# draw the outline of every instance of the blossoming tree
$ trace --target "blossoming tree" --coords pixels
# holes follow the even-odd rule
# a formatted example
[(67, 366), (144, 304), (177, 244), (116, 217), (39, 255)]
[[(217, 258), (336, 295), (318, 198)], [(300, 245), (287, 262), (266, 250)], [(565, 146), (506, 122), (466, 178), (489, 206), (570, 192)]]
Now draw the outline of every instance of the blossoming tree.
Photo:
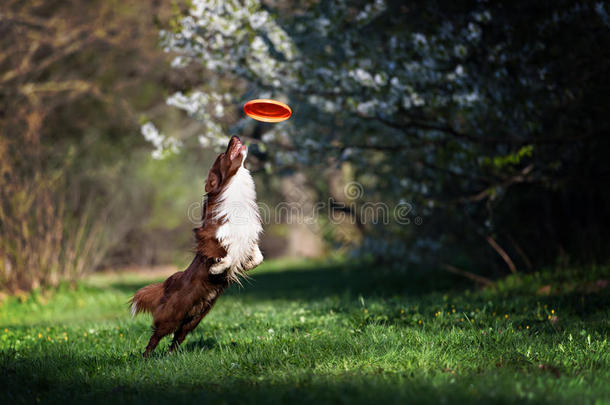
[[(172, 64), (177, 68), (197, 62), (218, 76), (246, 83), (244, 92), (224, 91), (220, 81), (213, 81), (200, 88), (172, 95), (167, 101), (202, 122), (201, 145), (221, 144), (226, 135), (244, 128), (245, 120), (226, 127), (219, 120), (226, 111), (251, 96), (283, 98), (295, 107), (293, 119), (250, 137), (271, 158), (266, 165), (311, 165), (318, 161), (351, 165), (354, 178), (364, 185), (367, 193), (360, 197), (396, 203), (410, 201), (424, 219), (424, 227), (385, 226), (368, 228), (375, 252), (380, 256), (413, 254), (415, 245), (431, 250), (452, 245), (458, 237), (462, 245), (488, 242), (490, 256), (499, 257), (514, 272), (517, 266), (511, 256), (521, 256), (521, 264), (529, 264), (528, 251), (520, 246), (532, 239), (516, 237), (521, 233), (510, 225), (513, 220), (496, 221), (493, 213), (510, 209), (502, 206), (509, 192), (521, 185), (558, 186), (577, 157), (586, 152), (586, 142), (599, 139), (600, 125), (585, 125), (582, 131), (575, 131), (583, 100), (598, 93), (608, 59), (604, 59), (600, 70), (585, 67), (594, 57), (590, 50), (602, 50), (608, 39), (609, 19), (605, 5), (562, 1), (545, 8), (523, 1), (505, 4), (476, 0), (443, 5), (426, 1), (323, 1), (293, 8), (291, 2), (278, 3), (276, 9), (257, 0), (194, 0), (187, 12), (178, 15), (171, 28), (161, 33), (164, 49), (177, 55)], [(579, 66), (584, 77), (564, 75)], [(156, 138), (159, 154), (165, 141)]]

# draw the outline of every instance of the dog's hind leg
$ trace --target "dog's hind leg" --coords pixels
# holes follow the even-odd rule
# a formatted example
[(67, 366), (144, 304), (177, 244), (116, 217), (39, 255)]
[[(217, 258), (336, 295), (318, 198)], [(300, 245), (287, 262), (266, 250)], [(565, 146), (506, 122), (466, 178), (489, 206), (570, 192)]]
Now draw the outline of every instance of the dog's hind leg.
[(162, 338), (172, 331), (164, 328), (155, 328), (143, 355), (146, 359), (155, 349), (159, 343)]
[(171, 345), (169, 351), (172, 352), (179, 347), (179, 346), (184, 340), (188, 333), (195, 329), (202, 319), (208, 313), (209, 309), (201, 314), (193, 318), (182, 324), (178, 330), (174, 333), (174, 337)]
[(182, 342), (186, 336), (186, 333), (183, 333), (183, 328), (184, 330), (185, 323), (184, 323), (180, 325), (180, 326), (174, 333), (173, 339), (171, 344), (169, 348), (169, 352), (171, 353), (178, 348), (178, 347)]

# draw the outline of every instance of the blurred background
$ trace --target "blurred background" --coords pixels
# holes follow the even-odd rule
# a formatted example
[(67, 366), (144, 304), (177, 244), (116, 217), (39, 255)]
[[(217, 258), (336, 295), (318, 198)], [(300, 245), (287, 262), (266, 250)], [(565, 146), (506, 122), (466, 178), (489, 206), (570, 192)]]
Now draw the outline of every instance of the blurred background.
[[(443, 269), (483, 283), (510, 273), (607, 263), (610, 255), (610, 139), (608, 135), (610, 104), (610, 17), (607, 3), (583, 1), (444, 2), (430, 1), (178, 1), (4, 0), (0, 6), (0, 290), (11, 293), (72, 280), (97, 270), (160, 266), (186, 266), (192, 258), (192, 228), (197, 227), (207, 169), (230, 135), (238, 135), (250, 145), (249, 166), (254, 174), (265, 224), (262, 247), (266, 257), (317, 257), (367, 261), (408, 277), (410, 272)], [(247, 99), (277, 97), (293, 107), (293, 118), (281, 124), (262, 124), (245, 117), (240, 108)]]

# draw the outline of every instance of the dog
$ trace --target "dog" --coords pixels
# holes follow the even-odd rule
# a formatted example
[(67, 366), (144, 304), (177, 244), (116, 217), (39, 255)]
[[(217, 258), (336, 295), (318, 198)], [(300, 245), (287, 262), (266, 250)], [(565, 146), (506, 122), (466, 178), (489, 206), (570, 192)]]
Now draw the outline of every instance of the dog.
[(174, 333), (172, 342), (169, 349), (172, 353), (184, 340), (187, 334), (192, 331), (209, 312), (218, 298), (231, 283), (240, 283), (246, 272), (256, 267), (264, 260), (258, 244), (260, 234), (262, 230), (261, 220), (256, 201), (255, 185), (251, 175), (244, 165), (247, 155), (247, 148), (236, 135), (230, 139), (227, 150), (218, 156), (210, 169), (205, 185), (205, 195), (202, 213), (202, 225), (194, 230), (197, 245), (195, 257), (186, 270), (175, 273), (162, 283), (151, 284), (142, 288), (136, 292), (131, 300), (131, 313), (133, 317), (141, 312), (150, 312), (153, 316), (153, 332), (143, 356), (148, 357), (154, 350), (162, 338), (170, 333)]

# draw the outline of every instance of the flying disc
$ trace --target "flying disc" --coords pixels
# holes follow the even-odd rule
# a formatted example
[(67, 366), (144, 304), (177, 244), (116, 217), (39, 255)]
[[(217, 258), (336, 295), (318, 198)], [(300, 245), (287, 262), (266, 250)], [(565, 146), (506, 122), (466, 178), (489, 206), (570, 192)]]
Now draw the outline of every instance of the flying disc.
[(244, 110), (245, 114), (254, 119), (259, 121), (276, 123), (274, 122), (280, 122), (286, 120), (291, 116), (292, 112), (291, 108), (286, 104), (276, 100), (268, 99), (256, 99), (247, 102), (244, 106)]

